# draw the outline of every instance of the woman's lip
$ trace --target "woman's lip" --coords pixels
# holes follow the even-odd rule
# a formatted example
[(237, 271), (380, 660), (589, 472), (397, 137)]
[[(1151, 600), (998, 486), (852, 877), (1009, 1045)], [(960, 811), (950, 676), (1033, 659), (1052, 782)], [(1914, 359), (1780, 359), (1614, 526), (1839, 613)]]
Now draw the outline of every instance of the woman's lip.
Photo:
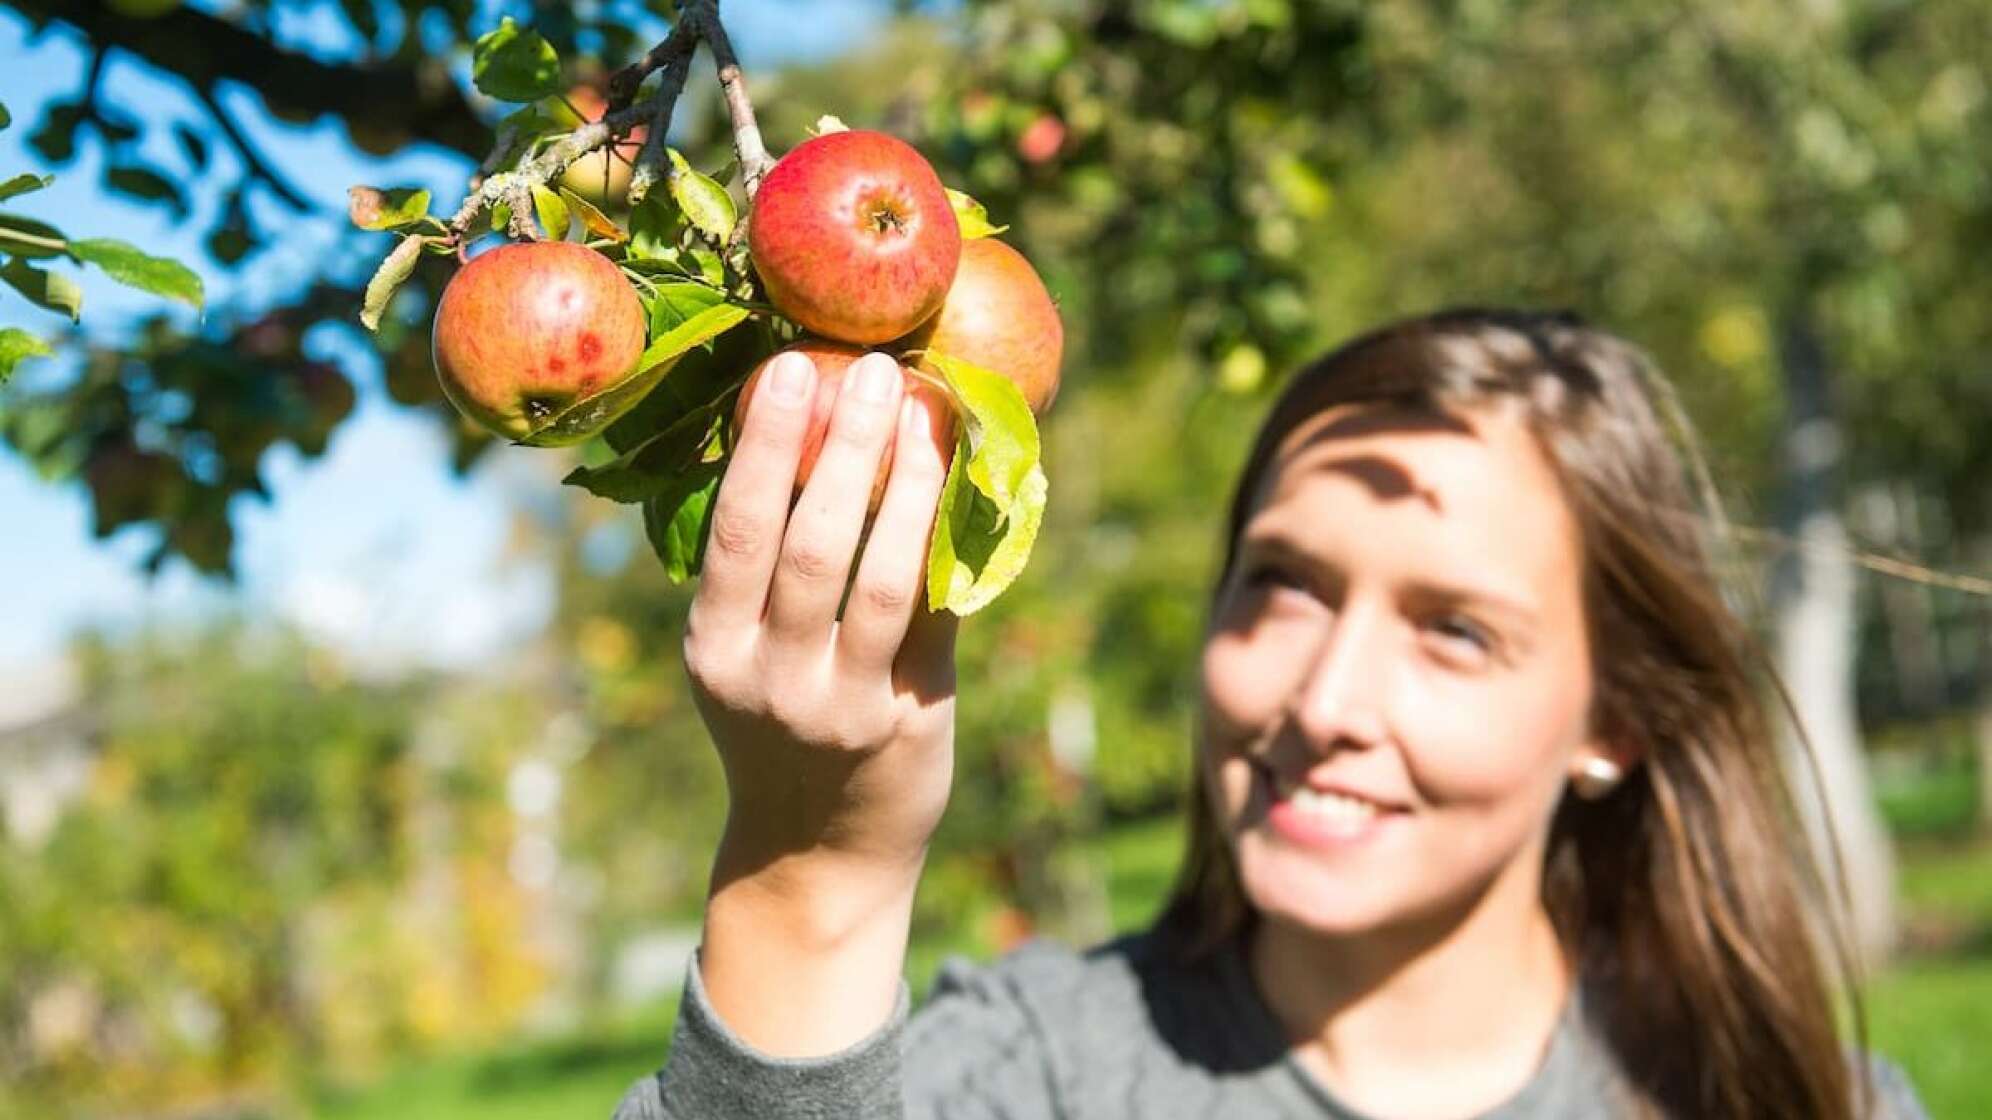
[(1337, 782), (1311, 783), (1303, 779), (1287, 783), (1282, 781), (1270, 767), (1255, 761), (1254, 768), (1265, 783), (1270, 794), (1275, 800), (1285, 800), (1291, 795), (1281, 795), (1282, 785), (1290, 785), (1294, 791), (1304, 788), (1323, 793), (1360, 801), (1373, 806), (1381, 813), (1408, 812), (1408, 806), (1396, 801), (1383, 798)]
[(1290, 799), (1279, 795), (1269, 772), (1261, 770), (1258, 776), (1264, 784), (1267, 801), (1266, 822), (1273, 832), (1289, 843), (1323, 852), (1342, 852), (1372, 843), (1409, 815), (1406, 811), (1379, 806), (1374, 813), (1362, 818), (1335, 820), (1301, 809)]

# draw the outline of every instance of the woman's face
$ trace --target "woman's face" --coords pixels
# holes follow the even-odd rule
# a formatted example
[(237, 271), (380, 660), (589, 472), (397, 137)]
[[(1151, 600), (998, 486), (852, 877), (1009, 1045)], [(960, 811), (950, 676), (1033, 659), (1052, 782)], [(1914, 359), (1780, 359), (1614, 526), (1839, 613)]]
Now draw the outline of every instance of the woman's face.
[(1330, 409), (1284, 439), (1241, 534), (1235, 565), (1220, 593), (1202, 657), (1201, 763), (1252, 907), (1264, 918), (1321, 935), (1348, 935), (1458, 915), (1501, 883), (1534, 904), (1549, 820), (1576, 759), (1587, 751), (1592, 686), (1578, 532), (1547, 462), (1520, 423), (1488, 412), (1456, 416), (1369, 407)]

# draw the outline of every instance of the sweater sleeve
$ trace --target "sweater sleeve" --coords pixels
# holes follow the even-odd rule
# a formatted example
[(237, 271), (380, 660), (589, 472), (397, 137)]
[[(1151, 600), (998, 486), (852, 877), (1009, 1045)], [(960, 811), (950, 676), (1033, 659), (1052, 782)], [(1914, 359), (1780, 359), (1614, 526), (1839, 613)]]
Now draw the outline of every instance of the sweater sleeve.
[(908, 990), (903, 982), (893, 1015), (877, 1032), (839, 1053), (810, 1059), (779, 1058), (761, 1053), (734, 1034), (715, 1013), (704, 991), (695, 957), (688, 970), (670, 1051), (662, 1069), (631, 1086), (615, 1111), (614, 1120), (1045, 1120), (1056, 1120), (1041, 1038), (1014, 989), (993, 969), (981, 969), (955, 958), (944, 964), (923, 1007), (910, 1015)]

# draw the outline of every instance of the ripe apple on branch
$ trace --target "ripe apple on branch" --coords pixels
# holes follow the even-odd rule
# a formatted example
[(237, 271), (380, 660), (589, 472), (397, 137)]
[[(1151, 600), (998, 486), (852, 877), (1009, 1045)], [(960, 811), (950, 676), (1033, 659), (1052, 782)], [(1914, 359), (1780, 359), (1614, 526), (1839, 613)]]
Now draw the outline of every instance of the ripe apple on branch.
[[(642, 505), (648, 539), (674, 580), (697, 574), (713, 498), (766, 361), (783, 349), (807, 352), (819, 368), (819, 396), (796, 486), (809, 476), (843, 372), (869, 348), (894, 355), (912, 392), (926, 397), (950, 465), (928, 558), (929, 607), (967, 614), (987, 604), (1022, 572), (1042, 518), (1046, 489), (1037, 422), (1057, 394), (1064, 335), (1057, 308), (1036, 272), (972, 199), (943, 185), (931, 165), (903, 140), (824, 118), (814, 136), (776, 161), (765, 151), (743, 75), (712, 0), (689, 0), (670, 36), (609, 79), (607, 106), (567, 104), (559, 58), (541, 36), (508, 20), (477, 42), (472, 76), (483, 93), (524, 106), (506, 118), (461, 207), (447, 219), (428, 214), (428, 192), (352, 189), (352, 219), (363, 228), (404, 231), (368, 288), (361, 320), (375, 328), (423, 252), (453, 255), (464, 263), (436, 305), (431, 340), (443, 392), (467, 420), (525, 446), (585, 445), (587, 462), (565, 480), (611, 500)], [(701, 173), (665, 141), (698, 44), (712, 51), (732, 126), (736, 163), (715, 178)], [(576, 167), (613, 168), (610, 153), (632, 144), (637, 152), (622, 197), (588, 198), (569, 179)], [(488, 231), (511, 241), (471, 258), (468, 246)], [(887, 459), (872, 489), (874, 510), (891, 464)], [(612, 218), (599, 203), (627, 203)]]

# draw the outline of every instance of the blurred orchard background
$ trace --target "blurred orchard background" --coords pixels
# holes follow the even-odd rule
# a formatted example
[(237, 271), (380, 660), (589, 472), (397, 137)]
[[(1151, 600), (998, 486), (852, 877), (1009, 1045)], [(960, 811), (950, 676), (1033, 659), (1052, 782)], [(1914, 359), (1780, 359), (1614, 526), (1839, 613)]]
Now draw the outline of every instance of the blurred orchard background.
[[(557, 485), (571, 458), (486, 443), (441, 403), (428, 359), (428, 310), (450, 262), (426, 258), (377, 341), (357, 325), (360, 290), (392, 239), (346, 223), (348, 185), (427, 186), (452, 211), (504, 111), (471, 89), (467, 44), (509, 13), (543, 32), (571, 63), (622, 64), (669, 30), (662, 0), (11, 0), (0, 4), (0, 182), (53, 173), (53, 185), (0, 203), (0, 255), (37, 257), (35, 237), (116, 237), (189, 264), (205, 284), (201, 312), (54, 258), (0, 269), (47, 304), (80, 294), (80, 322), (0, 290), (0, 324), (47, 341), (0, 395), (0, 1116), (197, 1118), (598, 1116), (662, 1057), (721, 809), (721, 781), (677, 664), (688, 591), (665, 580), (633, 511)], [(959, 782), (917, 909), (915, 986), (946, 951), (992, 954), (1034, 930), (1083, 942), (1144, 921), (1174, 870), (1201, 612), (1218, 552), (1222, 499), (1269, 395), (1299, 360), (1381, 319), (1459, 302), (1573, 306), (1649, 346), (1681, 386), (1743, 533), (1735, 568), (1743, 602), (1783, 665), (1815, 738), (1873, 973), (1866, 991), (1875, 1045), (1904, 1064), (1939, 1118), (1992, 1116), (1992, 489), (1992, 7), (1979, 0), (1384, 0), (727, 0), (722, 7), (777, 154), (824, 112), (906, 136), (1011, 229), (1061, 301), (1070, 337), (1063, 395), (1045, 427), (1052, 502), (1034, 563), (1016, 588), (963, 629)], [(701, 167), (726, 162), (724, 115), (703, 53), (673, 135)], [(22, 271), (32, 263), (77, 284), (52, 292)]]

